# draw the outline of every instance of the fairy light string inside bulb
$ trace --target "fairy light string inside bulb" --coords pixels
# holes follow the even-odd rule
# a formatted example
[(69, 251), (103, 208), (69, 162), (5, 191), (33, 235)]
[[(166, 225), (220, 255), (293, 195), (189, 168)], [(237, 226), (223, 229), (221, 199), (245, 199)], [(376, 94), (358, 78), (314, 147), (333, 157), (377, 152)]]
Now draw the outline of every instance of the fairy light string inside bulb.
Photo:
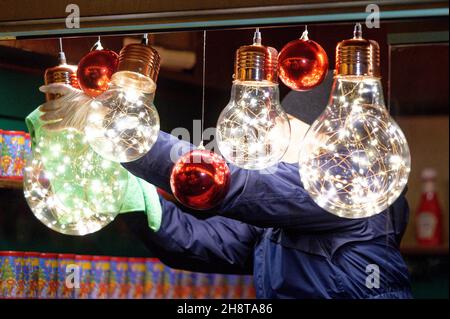
[(261, 32), (256, 28), (252, 45), (241, 46), (236, 53), (234, 77), (230, 101), (227, 107), (222, 111), (217, 124), (217, 138), (220, 151), (227, 160), (240, 167), (247, 169), (264, 169), (277, 163), (287, 150), (290, 137), (290, 128), (288, 119), (279, 102), (279, 94), (277, 82), (277, 51), (273, 48), (262, 45)]
[(120, 52), (117, 72), (112, 75), (109, 89), (96, 98), (92, 104), (91, 111), (88, 117), (85, 131), (90, 144), (97, 153), (110, 160), (118, 162), (127, 162), (135, 160), (145, 155), (156, 141), (160, 129), (158, 113), (153, 103), (156, 89), (156, 80), (159, 73), (160, 63), (160, 57), (157, 51), (148, 44), (148, 35), (144, 34), (140, 43), (133, 43), (126, 46)]
[(406, 184), (410, 169), (410, 154), (405, 136), (385, 108), (379, 70), (379, 48), (376, 42), (362, 39), (361, 25), (356, 25), (353, 39), (345, 40), (339, 43), (336, 50), (336, 75), (329, 104), (317, 121), (312, 126), (306, 135), (301, 148), (299, 164), (301, 178), (305, 188), (318, 205), (339, 216), (352, 218), (367, 217), (378, 213), (387, 208), (399, 196)]
[(48, 227), (61, 233), (73, 235), (83, 235), (97, 231), (113, 220), (120, 210), (128, 180), (128, 174), (119, 164), (108, 161), (93, 152), (80, 132), (74, 129), (69, 128), (62, 133), (42, 132), (33, 148), (32, 157), (24, 171), (24, 195), (35, 216)]

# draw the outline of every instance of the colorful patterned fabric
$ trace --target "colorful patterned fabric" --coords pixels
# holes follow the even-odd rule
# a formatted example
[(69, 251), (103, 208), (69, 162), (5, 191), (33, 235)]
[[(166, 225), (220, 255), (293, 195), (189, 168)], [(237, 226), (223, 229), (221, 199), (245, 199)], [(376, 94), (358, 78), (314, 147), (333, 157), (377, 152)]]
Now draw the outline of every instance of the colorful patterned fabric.
[(246, 276), (197, 273), (169, 268), (155, 258), (136, 258), (40, 253), (30, 252), (0, 251), (0, 298), (83, 299), (163, 299), (190, 299), (255, 298), (255, 293), (252, 276)]

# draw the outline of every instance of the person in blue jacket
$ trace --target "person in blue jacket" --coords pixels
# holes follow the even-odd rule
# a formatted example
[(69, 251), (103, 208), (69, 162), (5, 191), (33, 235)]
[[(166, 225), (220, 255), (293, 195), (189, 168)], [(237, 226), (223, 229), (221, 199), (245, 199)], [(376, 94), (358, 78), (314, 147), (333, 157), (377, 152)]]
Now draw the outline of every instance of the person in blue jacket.
[[(158, 200), (162, 211), (159, 227), (150, 228), (142, 224), (135, 228), (140, 237), (152, 251), (168, 266), (188, 270), (215, 273), (253, 274), (257, 298), (331, 298), (335, 299), (362, 298), (412, 298), (407, 267), (399, 251), (399, 245), (408, 221), (409, 209), (403, 193), (388, 210), (369, 218), (347, 219), (330, 214), (314, 203), (300, 182), (297, 159), (299, 142), (310, 125), (326, 106), (332, 80), (330, 75), (323, 84), (311, 92), (290, 92), (282, 103), (290, 117), (293, 133), (293, 140), (284, 160), (277, 165), (271, 174), (241, 169), (230, 164), (231, 180), (229, 192), (221, 204), (213, 210), (214, 217), (202, 219), (196, 217), (185, 209), (160, 196)], [(135, 161), (121, 164), (131, 173), (170, 193), (170, 174), (174, 163), (170, 153), (174, 147), (181, 149), (180, 154), (192, 149), (192, 145), (164, 132), (160, 132), (157, 142), (145, 156)]]

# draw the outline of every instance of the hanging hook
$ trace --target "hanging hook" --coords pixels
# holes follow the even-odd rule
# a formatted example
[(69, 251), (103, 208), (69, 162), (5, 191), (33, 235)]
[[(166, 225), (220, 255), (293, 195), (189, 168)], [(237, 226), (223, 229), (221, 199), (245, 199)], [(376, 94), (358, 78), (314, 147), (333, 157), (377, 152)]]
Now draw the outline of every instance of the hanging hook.
[(63, 50), (62, 39), (60, 36), (59, 41), (59, 48), (60, 50), (58, 54), (58, 59), (60, 64), (66, 64), (66, 59), (64, 51)]
[(99, 50), (103, 50), (103, 46), (102, 46), (100, 37), (99, 35), (97, 40), (91, 48), (90, 51)]
[(143, 36), (142, 41), (141, 39), (141, 44), (148, 45), (148, 33), (144, 33)]
[(207, 34), (205, 29), (203, 32), (203, 55), (202, 60), (203, 58), (202, 69), (202, 109), (201, 130), (201, 142), (199, 146), (200, 149), (204, 149), (203, 144), (203, 135), (205, 116), (205, 106), (206, 76), (206, 38)]
[(253, 40), (253, 44), (256, 45), (261, 45), (262, 39), (261, 33), (259, 29), (259, 28), (260, 27), (256, 28), (256, 30), (254, 34)]
[(59, 40), (59, 44), (60, 52), (63, 52), (62, 38), (60, 36)]
[(309, 40), (308, 33), (308, 29), (306, 24), (305, 26), (305, 30), (304, 30), (300, 39), (303, 40)]
[(354, 28), (354, 38), (357, 39), (361, 39), (362, 37), (362, 27), (361, 23), (356, 23), (355, 27)]

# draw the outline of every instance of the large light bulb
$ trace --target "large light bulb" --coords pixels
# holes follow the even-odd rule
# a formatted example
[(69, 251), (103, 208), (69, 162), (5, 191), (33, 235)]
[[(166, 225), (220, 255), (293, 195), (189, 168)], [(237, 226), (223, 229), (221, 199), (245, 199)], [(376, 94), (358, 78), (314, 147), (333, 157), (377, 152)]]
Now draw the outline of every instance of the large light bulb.
[(405, 136), (399, 127), (390, 116), (385, 106), (379, 74), (379, 48), (375, 42), (362, 39), (360, 35), (360, 27), (358, 26), (355, 33), (355, 38), (341, 42), (337, 48), (336, 73), (329, 103), (321, 115), (313, 124), (305, 136), (301, 146), (299, 162), (300, 177), (305, 188), (316, 203), (329, 212), (342, 217), (353, 218), (367, 217), (381, 212), (392, 204), (399, 197), (407, 182), (410, 170), (410, 152)]
[(273, 165), (280, 161), (289, 146), (290, 136), (290, 126), (289, 121), (279, 102), (278, 85), (270, 82), (263, 83), (234, 81), (231, 96), (230, 102), (220, 115), (217, 125), (217, 139), (219, 150), (226, 160), (242, 168), (249, 169), (263, 169)]
[(83, 135), (74, 129), (69, 129), (65, 131), (56, 133), (50, 132), (44, 132), (33, 148), (33, 153), (24, 172), (24, 195), (32, 211), (37, 218), (48, 227), (63, 234), (76, 235), (85, 235), (99, 230), (111, 222), (120, 211), (128, 182), (128, 173), (122, 168), (120, 164), (109, 161), (96, 154), (89, 146)]
[(226, 160), (241, 168), (258, 170), (267, 168), (279, 162), (287, 150), (290, 142), (290, 126), (288, 118), (280, 104), (277, 80), (277, 53), (274, 48), (262, 46), (260, 32), (256, 31), (253, 45), (239, 47), (236, 53), (235, 70), (230, 102), (220, 115), (217, 124), (217, 142), (219, 150)]
[(127, 162), (135, 160), (141, 157), (147, 153), (156, 141), (160, 129), (158, 112), (153, 104), (154, 93), (147, 93), (121, 83), (127, 83), (127, 74), (121, 74), (124, 72), (120, 72), (113, 75), (110, 88), (94, 100), (91, 104), (91, 109), (87, 119), (85, 130), (86, 135), (91, 146), (98, 154), (109, 160), (119, 162)]
[(120, 51), (118, 71), (112, 75), (109, 89), (93, 100), (85, 128), (85, 133), (92, 148), (103, 157), (112, 161), (121, 162), (129, 162), (137, 159), (145, 155), (156, 141), (160, 128), (159, 115), (153, 103), (156, 86), (155, 82), (159, 68), (159, 55), (154, 49), (142, 44), (130, 44)]

